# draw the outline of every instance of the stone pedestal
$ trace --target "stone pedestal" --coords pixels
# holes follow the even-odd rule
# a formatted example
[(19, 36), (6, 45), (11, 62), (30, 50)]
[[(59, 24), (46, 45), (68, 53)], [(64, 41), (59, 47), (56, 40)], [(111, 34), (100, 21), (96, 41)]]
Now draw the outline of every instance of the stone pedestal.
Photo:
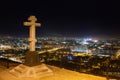
[(49, 67), (44, 64), (39, 65), (37, 66), (33, 66), (31, 67), (21, 64), (20, 65), (16, 67), (9, 71), (10, 73), (11, 74), (16, 77), (19, 78), (23, 78), (27, 77), (31, 78), (29, 77), (34, 78), (39, 78), (47, 76), (53, 75), (53, 73), (51, 69), (49, 68), (47, 68)]
[(30, 67), (35, 66), (42, 64), (40, 62), (40, 60), (38, 52), (34, 51), (28, 51), (27, 53), (26, 51), (25, 59), (25, 63), (24, 64), (28, 66), (32, 66)]
[(18, 66), (9, 71), (10, 73), (11, 74), (17, 78), (29, 77), (30, 79), (30, 77), (33, 78), (38, 78), (46, 76), (53, 75), (53, 72), (52, 71), (47, 65), (40, 63), (39, 54), (35, 51), (28, 51), (26, 54), (25, 63), (23, 64), (21, 64)]

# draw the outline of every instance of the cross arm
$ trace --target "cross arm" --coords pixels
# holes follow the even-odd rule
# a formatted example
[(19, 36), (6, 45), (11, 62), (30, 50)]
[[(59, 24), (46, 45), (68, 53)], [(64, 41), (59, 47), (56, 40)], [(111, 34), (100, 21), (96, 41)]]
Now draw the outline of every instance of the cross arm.
[(38, 23), (27, 22), (22, 23), (25, 25), (23, 26), (29, 26), (33, 25), (38, 26), (42, 26), (40, 25), (42, 24)]

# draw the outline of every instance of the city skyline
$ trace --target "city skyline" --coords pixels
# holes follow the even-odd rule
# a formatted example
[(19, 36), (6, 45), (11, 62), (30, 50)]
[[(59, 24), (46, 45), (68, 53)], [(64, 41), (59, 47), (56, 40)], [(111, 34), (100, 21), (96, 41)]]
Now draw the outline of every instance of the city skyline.
[(120, 34), (119, 30), (120, 22), (119, 7), (117, 2), (113, 1), (95, 1), (97, 0), (89, 1), (65, 1), (56, 1), (52, 0), (54, 1), (43, 1), (39, 2), (39, 1), (34, 2), (22, 1), (7, 2), (2, 2), (0, 7), (1, 11), (0, 16), (1, 20), (0, 21), (1, 27), (0, 31), (0, 35), (11, 35), (15, 36), (28, 35), (29, 29), (23, 26), (23, 22), (27, 20), (25, 19), (31, 15), (35, 15), (38, 19), (38, 22), (42, 23), (42, 24), (41, 28), (37, 28), (37, 35), (44, 36), (58, 36), (62, 37), (66, 36), (79, 37), (85, 37), (89, 36), (96, 37), (115, 37), (119, 38)]

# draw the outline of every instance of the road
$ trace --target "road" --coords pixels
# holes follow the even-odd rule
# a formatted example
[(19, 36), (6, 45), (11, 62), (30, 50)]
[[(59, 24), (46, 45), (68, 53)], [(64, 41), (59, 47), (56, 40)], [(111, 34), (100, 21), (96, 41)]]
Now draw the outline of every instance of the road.
[(64, 47), (58, 47), (60, 48), (55, 48), (51, 49), (38, 52), (38, 54), (41, 54), (47, 52), (51, 52), (56, 51), (63, 48)]

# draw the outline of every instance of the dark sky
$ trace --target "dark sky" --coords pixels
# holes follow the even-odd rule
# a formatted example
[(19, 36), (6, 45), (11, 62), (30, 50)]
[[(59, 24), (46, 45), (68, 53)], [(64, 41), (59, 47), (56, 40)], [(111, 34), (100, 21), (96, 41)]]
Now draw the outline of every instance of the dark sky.
[(42, 0), (37, 1), (33, 0), (23, 0), (25, 1), (18, 0), (10, 1), (12, 0), (6, 1), (4, 0), (4, 2), (0, 2), (0, 35), (13, 35), (15, 36), (28, 35), (29, 29), (28, 27), (24, 27), (23, 24), (24, 21), (27, 21), (27, 19), (30, 15), (34, 15), (38, 18), (38, 22), (41, 22), (42, 24), (41, 28), (37, 28), (37, 34), (40, 36), (68, 36), (85, 37), (90, 36), (97, 37), (101, 36), (106, 37), (106, 36), (111, 37), (119, 37), (120, 35), (120, 30), (119, 32), (120, 26), (120, 9), (119, 2), (115, 2), (114, 0), (110, 1), (110, 0), (68, 0)]

